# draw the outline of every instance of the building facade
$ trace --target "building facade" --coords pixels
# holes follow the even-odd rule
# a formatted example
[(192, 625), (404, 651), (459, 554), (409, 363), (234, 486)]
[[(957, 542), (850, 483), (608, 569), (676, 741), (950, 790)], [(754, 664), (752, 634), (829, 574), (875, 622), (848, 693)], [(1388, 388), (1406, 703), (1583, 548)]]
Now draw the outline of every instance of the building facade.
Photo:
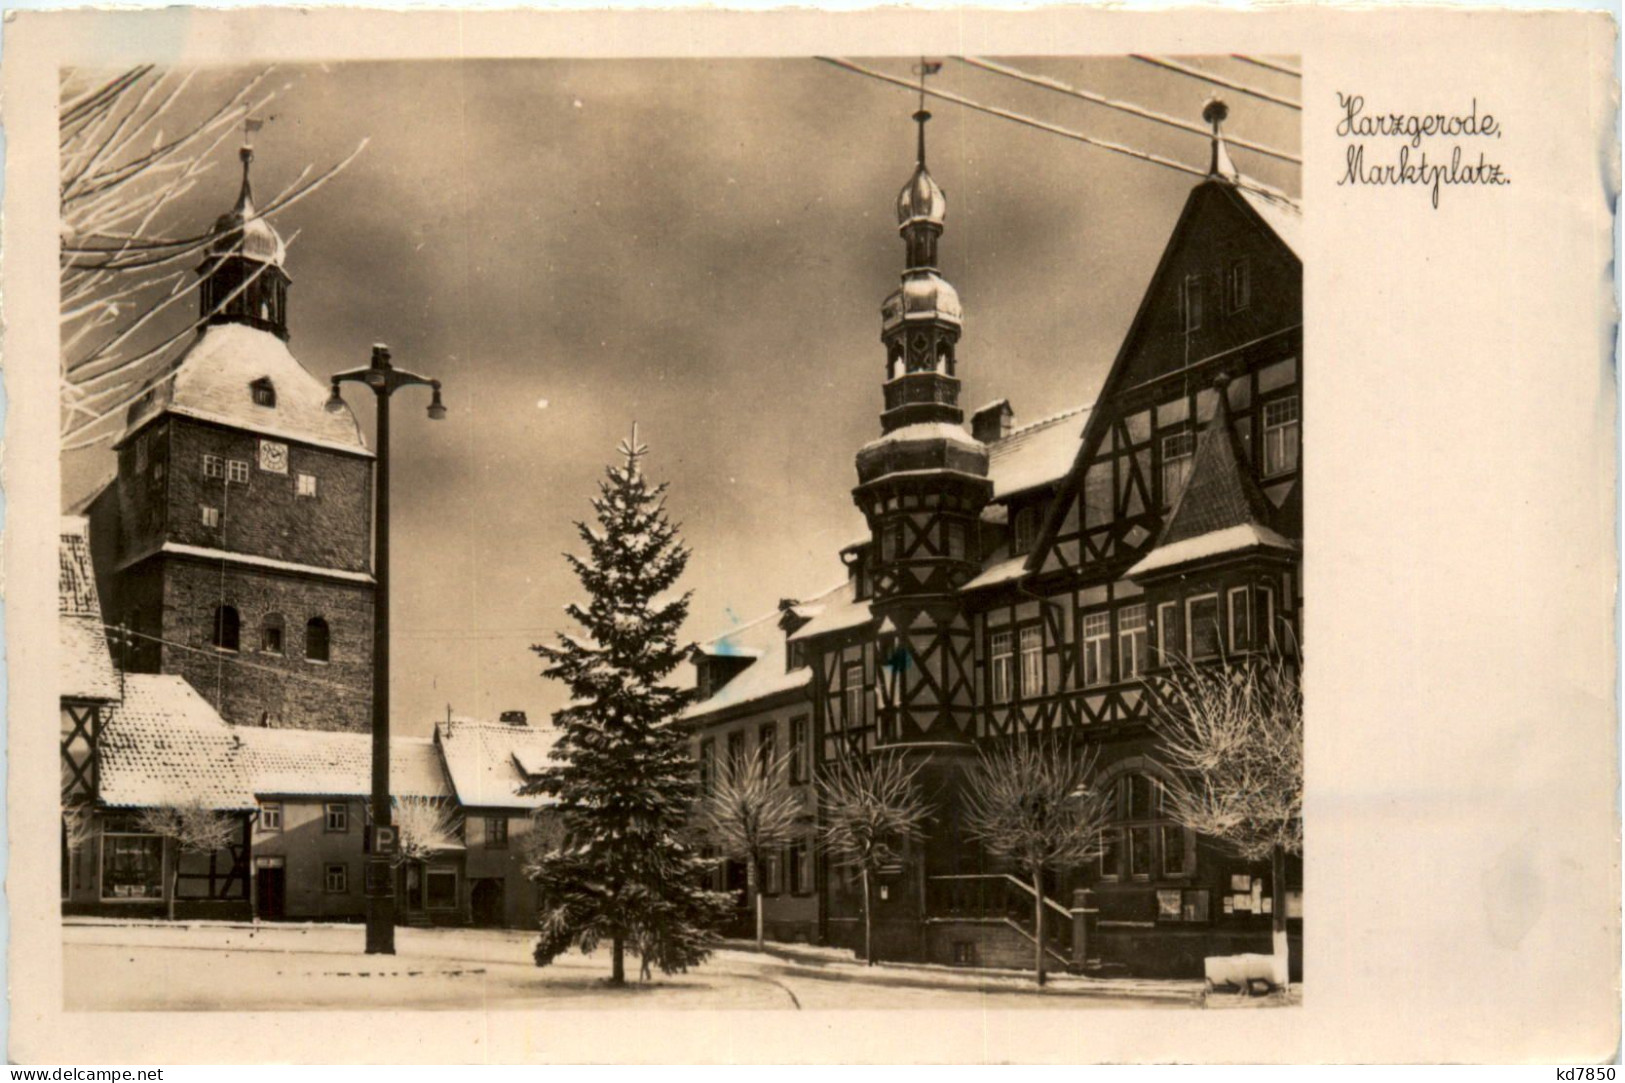
[[(920, 763), (920, 787), (933, 812), (924, 839), (881, 876), (873, 906), (878, 955), (965, 965), (1032, 965), (1034, 890), (983, 851), (965, 831), (965, 769), (983, 747), (1020, 736), (1066, 735), (1090, 751), (1113, 812), (1094, 858), (1044, 884), (1049, 950), (1057, 965), (1163, 975), (1200, 974), (1203, 956), (1270, 949), (1269, 867), (1249, 864), (1175, 822), (1163, 799), (1169, 776), (1148, 723), (1158, 682), (1174, 664), (1231, 665), (1259, 651), (1280, 650), (1294, 667), (1302, 641), (1301, 466), (1302, 307), (1298, 209), (1236, 172), (1220, 134), (1221, 102), (1204, 114), (1214, 125), (1209, 174), (1191, 190), (1097, 400), (1021, 427), (1004, 399), (977, 410), (965, 428), (956, 347), (964, 315), (939, 265), (948, 202), (926, 166), (923, 109), (916, 165), (896, 204), (906, 258), (901, 285), (882, 306), (882, 434), (857, 452), (854, 496), (870, 535), (840, 554), (850, 576), (847, 596), (786, 633), (786, 647), (806, 668), (816, 765), (886, 749)], [(862, 905), (856, 876), (823, 860), (817, 875), (821, 940), (862, 950)], [(1301, 950), (1301, 865), (1287, 864), (1289, 933)]]
[(196, 340), (128, 409), (124, 431), (115, 446), (117, 473), (88, 504), (92, 549), (109, 623), (127, 628), (120, 664), (132, 672), (180, 674), (233, 725), (364, 730), (370, 713), (373, 592), (371, 569), (372, 457), (348, 408), (326, 410), (327, 390), (288, 351), (288, 288), (283, 241), (255, 209), (249, 178), (252, 152), (242, 149), (243, 181), (236, 206), (215, 224), (215, 239), (199, 268), (201, 309)]

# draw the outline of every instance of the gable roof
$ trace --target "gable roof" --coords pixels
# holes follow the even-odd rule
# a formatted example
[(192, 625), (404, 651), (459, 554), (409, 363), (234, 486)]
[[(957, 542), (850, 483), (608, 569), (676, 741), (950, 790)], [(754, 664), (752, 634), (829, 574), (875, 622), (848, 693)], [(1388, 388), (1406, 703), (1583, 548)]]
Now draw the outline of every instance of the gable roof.
[[(328, 388), (301, 365), (278, 335), (243, 324), (228, 323), (208, 326), (168, 371), (130, 408), (121, 442), (161, 414), (167, 412), (336, 450), (370, 457), (354, 415), (348, 407), (336, 413), (327, 412)], [(275, 389), (275, 406), (256, 405), (249, 387), (262, 378), (269, 378)]]
[[(232, 727), (250, 749), (251, 786), (259, 796), (364, 796), (371, 792), (371, 735), (362, 733), (246, 727)], [(432, 739), (393, 736), (390, 741), (390, 793), (396, 796), (449, 797), (453, 794)]]
[(1165, 570), (1208, 558), (1263, 547), (1292, 551), (1297, 547), (1275, 529), (1276, 513), (1253, 477), (1231, 418), (1227, 392), (1219, 391), (1215, 418), (1199, 439), (1189, 477), (1152, 550), (1129, 570), (1131, 578)]
[[(1160, 289), (1185, 236), (1190, 229), (1205, 194), (1216, 192), (1225, 197), (1277, 244), (1282, 252), (1300, 264), (1301, 213), (1289, 204), (1242, 185), (1246, 178), (1209, 177), (1192, 188), (1165, 247), (1096, 400), (1096, 407), (1111, 400), (1119, 390), (1130, 361), (1144, 334)], [(1071, 501), (1079, 493), (1088, 454), (1101, 438), (1100, 427), (1110, 411), (1097, 408), (1091, 411), (1058, 498), (1050, 508), (1039, 537), (1027, 559), (1027, 571), (1041, 571), (1052, 550)]]
[(123, 700), (108, 708), (99, 739), (99, 798), (107, 806), (137, 808), (183, 804), (195, 798), (215, 810), (243, 810), (257, 807), (252, 783), (252, 754), (248, 746), (180, 675), (125, 674)]
[(552, 763), (548, 754), (555, 734), (522, 725), (456, 719), (436, 724), (434, 740), (440, 752), (458, 802), (465, 807), (533, 810), (552, 803), (553, 799), (543, 794), (521, 795), (516, 791)]
[(58, 661), (59, 697), (87, 700), (114, 700), (120, 696), (120, 682), (112, 662), (89, 551), (88, 521), (82, 517), (63, 516), (59, 536), (59, 650)]

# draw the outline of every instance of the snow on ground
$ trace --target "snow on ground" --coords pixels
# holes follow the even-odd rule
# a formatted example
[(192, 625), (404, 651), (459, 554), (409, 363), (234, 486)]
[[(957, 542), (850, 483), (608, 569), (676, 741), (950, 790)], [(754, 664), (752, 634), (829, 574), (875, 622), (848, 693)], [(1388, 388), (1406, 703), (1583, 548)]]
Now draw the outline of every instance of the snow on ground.
[(1017, 972), (972, 972), (922, 966), (863, 966), (838, 952), (800, 948), (766, 954), (726, 948), (692, 972), (638, 984), (636, 957), (628, 957), (629, 986), (620, 990), (604, 986), (609, 966), (607, 950), (590, 957), (571, 954), (542, 969), (530, 961), (532, 934), (523, 931), (399, 928), (395, 957), (363, 954), (364, 931), (360, 925), (260, 925), (77, 922), (64, 927), (64, 1007), (68, 1010), (522, 1009), (526, 1008), (801, 1009), (915, 1008), (958, 1009), (1190, 1007), (1199, 1003), (1199, 983), (1105, 983), (1061, 975), (1042, 993)]

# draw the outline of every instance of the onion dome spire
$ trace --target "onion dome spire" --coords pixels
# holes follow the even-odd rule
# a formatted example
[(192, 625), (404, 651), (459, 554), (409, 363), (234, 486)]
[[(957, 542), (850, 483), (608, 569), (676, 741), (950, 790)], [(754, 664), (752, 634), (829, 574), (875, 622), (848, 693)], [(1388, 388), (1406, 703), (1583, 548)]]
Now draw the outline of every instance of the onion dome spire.
[(244, 143), (239, 149), (242, 178), (235, 206), (214, 222), (212, 238), (198, 272), (203, 281), (200, 289), (201, 331), (210, 326), (231, 323), (246, 324), (287, 339), (287, 289), (291, 281), (284, 268), (286, 244), (255, 204), (250, 173), (254, 153), (247, 136), (263, 124), (251, 118), (245, 125)]

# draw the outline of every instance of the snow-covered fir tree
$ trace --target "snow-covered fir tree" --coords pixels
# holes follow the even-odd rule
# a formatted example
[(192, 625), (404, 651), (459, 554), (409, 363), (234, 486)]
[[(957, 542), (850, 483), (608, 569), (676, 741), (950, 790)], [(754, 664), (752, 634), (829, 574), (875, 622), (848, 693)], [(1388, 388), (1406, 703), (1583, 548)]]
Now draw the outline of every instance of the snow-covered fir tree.
[(690, 557), (664, 510), (665, 484), (650, 486), (640, 464), (648, 449), (638, 443), (635, 425), (630, 439), (619, 446), (622, 464), (610, 467), (593, 504), (598, 525), (576, 524), (588, 551), (585, 558), (565, 555), (590, 599), (565, 607), (587, 636), (560, 635), (558, 644), (533, 647), (548, 665), (543, 675), (568, 683), (572, 701), (553, 718), (561, 734), (553, 750), (554, 765), (527, 789), (555, 797), (562, 830), (558, 843), (539, 856), (532, 869), (540, 891), (540, 935), (534, 958), (543, 966), (574, 946), (586, 953), (607, 942), (612, 948), (611, 984), (624, 983), (626, 947), (639, 951), (643, 971), (680, 972), (704, 959), (731, 907), (729, 897), (701, 886), (712, 864), (690, 845), (686, 821), (697, 794), (697, 766), (691, 755), (689, 729), (678, 716), (691, 694), (662, 683), (688, 653), (676, 638), (688, 610), (689, 596), (671, 594)]

